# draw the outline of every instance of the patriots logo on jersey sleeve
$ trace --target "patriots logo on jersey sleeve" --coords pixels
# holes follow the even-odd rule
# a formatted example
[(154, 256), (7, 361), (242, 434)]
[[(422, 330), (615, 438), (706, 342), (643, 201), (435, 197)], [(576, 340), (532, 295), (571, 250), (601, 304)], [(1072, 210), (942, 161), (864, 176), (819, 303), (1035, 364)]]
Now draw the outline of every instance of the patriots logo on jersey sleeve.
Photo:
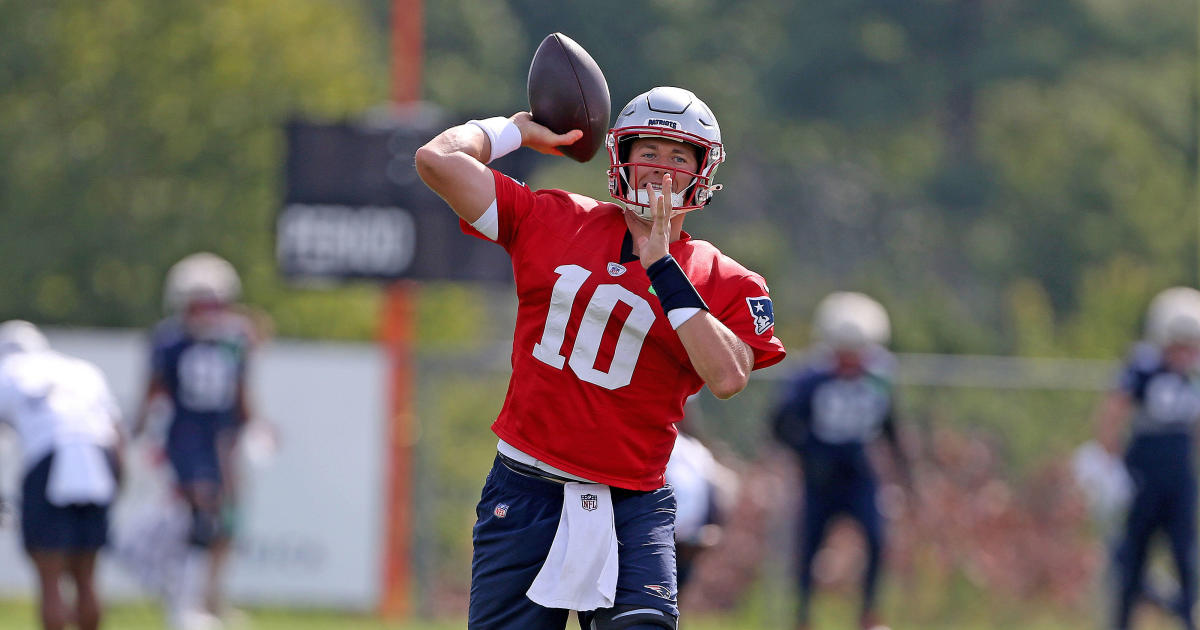
[(755, 323), (755, 333), (760, 335), (773, 327), (774, 323), (773, 306), (770, 297), (765, 297), (746, 298), (750, 311)]

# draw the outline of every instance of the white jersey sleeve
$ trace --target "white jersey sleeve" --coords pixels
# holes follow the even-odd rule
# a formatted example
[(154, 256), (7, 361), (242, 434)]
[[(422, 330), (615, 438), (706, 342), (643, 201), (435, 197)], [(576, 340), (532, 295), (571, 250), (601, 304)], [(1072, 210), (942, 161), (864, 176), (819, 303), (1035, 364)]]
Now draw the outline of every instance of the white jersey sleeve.
[(88, 443), (107, 448), (115, 446), (118, 440), (117, 423), (120, 413), (102, 372), (91, 363), (51, 351), (12, 354), (0, 363), (0, 410), (19, 435), (26, 464), (31, 465), (62, 443)]

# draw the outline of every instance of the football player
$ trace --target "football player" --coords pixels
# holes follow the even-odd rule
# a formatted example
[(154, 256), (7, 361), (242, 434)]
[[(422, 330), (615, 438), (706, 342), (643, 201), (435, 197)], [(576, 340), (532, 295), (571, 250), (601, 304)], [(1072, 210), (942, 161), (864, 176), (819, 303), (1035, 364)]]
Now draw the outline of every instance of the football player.
[(877, 506), (877, 479), (868, 455), (868, 445), (882, 434), (890, 446), (900, 473), (906, 477), (907, 464), (896, 430), (893, 394), (894, 357), (884, 348), (890, 337), (890, 324), (886, 311), (872, 298), (856, 292), (836, 292), (824, 298), (817, 308), (813, 333), (818, 342), (815, 352), (788, 383), (773, 416), (774, 436), (797, 455), (802, 469), (804, 495), (797, 523), (801, 525), (796, 560), (799, 589), (798, 628), (809, 628), (811, 599), (814, 588), (814, 561), (833, 517), (844, 514), (860, 524), (867, 548), (867, 563), (862, 585), (860, 624), (863, 629), (882, 629), (875, 606), (885, 538), (884, 520)]
[[(91, 363), (53, 351), (43, 334), (30, 322), (15, 320), (0, 324), (0, 421), (10, 424), (17, 432), (22, 448), (24, 473), (21, 494), (21, 528), (24, 547), (38, 573), (41, 627), (47, 630), (58, 630), (72, 624), (83, 630), (94, 630), (100, 626), (102, 609), (95, 586), (94, 572), (98, 550), (107, 544), (109, 508), (117, 492), (121, 435), (119, 431), (120, 412), (102, 373)], [(59, 583), (65, 576), (73, 583), (74, 603), (68, 606)]]
[(183, 582), (202, 584), (202, 597), (184, 594), (184, 601), (172, 602), (171, 622), (176, 625), (190, 625), (188, 619), (216, 619), (226, 612), (222, 598), (221, 575), (229, 553), (235, 523), (237, 476), (233, 452), (241, 430), (251, 416), (246, 385), (248, 360), (258, 335), (253, 321), (235, 306), (241, 284), (235, 269), (228, 261), (209, 253), (193, 253), (172, 266), (165, 280), (164, 303), (170, 315), (155, 327), (152, 334), (150, 372), (143, 405), (135, 420), (134, 437), (145, 432), (153, 402), (164, 398), (170, 402), (171, 414), (164, 447), (179, 492), (191, 510), (192, 520), (188, 542), (192, 548)]
[(678, 613), (673, 531), (675, 500), (663, 477), (686, 399), (705, 385), (720, 399), (730, 398), (746, 386), (751, 370), (772, 365), (785, 357), (782, 345), (774, 335), (772, 303), (762, 277), (682, 230), (686, 213), (704, 207), (720, 188), (713, 177), (725, 157), (719, 126), (711, 110), (689, 90), (660, 86), (635, 97), (621, 110), (607, 136), (609, 188), (616, 204), (560, 190), (535, 190), (485, 165), (520, 146), (551, 154), (582, 137), (581, 129), (558, 135), (534, 121), (528, 111), (448, 128), (416, 152), (416, 166), (424, 182), (450, 204), (466, 234), (496, 242), (511, 255), (518, 305), (509, 391), (492, 428), (499, 438), (497, 458), (483, 488), (475, 525), (469, 629), (563, 629), (570, 610), (580, 611), (581, 622), (589, 628), (676, 628)]
[(1144, 571), (1151, 537), (1158, 529), (1166, 533), (1179, 580), (1179, 592), (1174, 608), (1186, 629), (1196, 628), (1193, 619), (1196, 583), (1197, 480), (1193, 468), (1193, 435), (1200, 412), (1200, 383), (1197, 379), (1197, 361), (1200, 356), (1200, 292), (1186, 287), (1173, 287), (1155, 296), (1146, 312), (1145, 339), (1134, 346), (1113, 389), (1103, 399), (1097, 414), (1098, 442), (1112, 455), (1120, 452), (1127, 423), (1129, 436), (1123, 457), (1134, 487), (1124, 529), (1115, 553), (1114, 565), (1118, 586), (1113, 628), (1129, 629), (1135, 602), (1146, 594)]

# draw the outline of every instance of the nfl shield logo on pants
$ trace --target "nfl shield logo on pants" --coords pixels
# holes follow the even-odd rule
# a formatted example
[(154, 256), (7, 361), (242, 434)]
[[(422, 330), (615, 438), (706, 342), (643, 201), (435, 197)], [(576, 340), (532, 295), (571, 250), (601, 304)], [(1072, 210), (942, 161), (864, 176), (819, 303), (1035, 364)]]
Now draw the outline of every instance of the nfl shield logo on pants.
[(598, 506), (598, 497), (594, 494), (583, 494), (581, 497), (582, 508), (587, 511), (594, 511)]

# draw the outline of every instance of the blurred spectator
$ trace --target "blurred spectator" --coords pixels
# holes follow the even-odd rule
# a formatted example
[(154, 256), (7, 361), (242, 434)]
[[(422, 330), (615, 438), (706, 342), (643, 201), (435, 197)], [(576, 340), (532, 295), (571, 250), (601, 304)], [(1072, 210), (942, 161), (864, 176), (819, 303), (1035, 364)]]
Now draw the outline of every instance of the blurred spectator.
[(1147, 594), (1144, 576), (1151, 536), (1161, 529), (1167, 536), (1179, 580), (1178, 597), (1167, 605), (1180, 617), (1184, 628), (1196, 628), (1193, 619), (1196, 583), (1196, 560), (1197, 481), (1193, 468), (1193, 435), (1200, 412), (1200, 387), (1195, 370), (1200, 353), (1200, 292), (1187, 287), (1173, 287), (1158, 294), (1150, 304), (1146, 317), (1145, 339), (1134, 346), (1114, 388), (1105, 396), (1097, 413), (1098, 442), (1113, 456), (1120, 452), (1127, 423), (1129, 436), (1124, 458), (1133, 486), (1123, 535), (1119, 537), (1114, 556), (1117, 596), (1112, 627), (1122, 630), (1130, 627), (1136, 601)]
[[(0, 325), (0, 420), (14, 427), (22, 445), (24, 474), (20, 507), (23, 544), (36, 569), (40, 588), (40, 613), (42, 628), (56, 630), (73, 625), (82, 630), (94, 630), (101, 625), (101, 607), (95, 587), (94, 571), (98, 550), (108, 542), (108, 509), (116, 494), (119, 475), (119, 410), (102, 373), (91, 363), (50, 350), (46, 337), (31, 323), (13, 320)], [(60, 584), (65, 576), (71, 580), (75, 597), (74, 607), (67, 605)]]
[(860, 524), (867, 548), (867, 562), (862, 584), (861, 627), (867, 629), (883, 628), (876, 611), (876, 594), (884, 546), (884, 519), (878, 507), (876, 474), (868, 457), (868, 446), (881, 432), (891, 446), (899, 471), (907, 474), (907, 466), (896, 432), (892, 386), (894, 358), (884, 347), (890, 337), (890, 323), (886, 312), (876, 301), (860, 293), (838, 292), (825, 297), (816, 310), (815, 335), (820, 345), (790, 381), (773, 417), (775, 437), (798, 455), (803, 473), (804, 500), (798, 521), (801, 525), (797, 558), (797, 572), (799, 584), (798, 628), (809, 628), (815, 559), (834, 517), (845, 514)]
[(238, 483), (235, 448), (244, 426), (252, 416), (246, 389), (248, 359), (261, 335), (246, 310), (235, 303), (240, 293), (240, 280), (232, 264), (210, 253), (198, 253), (183, 258), (168, 271), (163, 297), (169, 314), (153, 331), (149, 380), (143, 404), (135, 420), (134, 436), (145, 432), (154, 402), (166, 398), (172, 408), (164, 447), (178, 490), (191, 512), (187, 541), (191, 548), (181, 574), (178, 601), (168, 602), (169, 623), (177, 627), (216, 627), (230, 613), (224, 601), (222, 577), (237, 522), (236, 504)]

